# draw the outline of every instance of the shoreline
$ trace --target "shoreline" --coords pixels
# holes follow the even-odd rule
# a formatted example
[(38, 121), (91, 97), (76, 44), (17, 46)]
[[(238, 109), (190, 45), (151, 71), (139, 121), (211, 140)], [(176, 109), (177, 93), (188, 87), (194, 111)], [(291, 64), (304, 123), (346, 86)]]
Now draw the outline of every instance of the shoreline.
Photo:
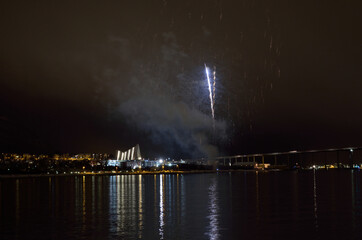
[[(19, 178), (42, 177), (55, 177), (78, 176), (106, 176), (129, 175), (150, 175), (173, 174), (198, 174), (217, 173), (221, 173), (244, 172), (268, 172), (291, 171), (310, 171), (314, 169), (265, 169), (264, 170), (260, 169), (230, 169), (228, 170), (200, 170), (178, 171), (165, 170), (157, 171), (136, 171), (132, 172), (112, 171), (90, 172), (65, 173), (60, 173), (56, 174), (54, 173), (46, 174), (48, 173), (38, 174), (40, 173), (32, 174), (0, 174), (0, 179), (5, 178)], [(358, 169), (343, 168), (337, 169), (339, 168), (333, 169), (327, 169), (330, 170), (356, 170)], [(316, 170), (327, 170), (325, 169), (315, 169)]]
[[(246, 171), (249, 172), (262, 171), (264, 170), (251, 169), (249, 170), (201, 170), (179, 171), (172, 171), (168, 170), (160, 171), (141, 171), (129, 172), (113, 171), (91, 172), (68, 173), (62, 173), (56, 174), (52, 173), (48, 174), (47, 173), (39, 174), (40, 173), (34, 174), (0, 174), (0, 179), (3, 178), (17, 178), (40, 177), (50, 177), (73, 176), (99, 176), (134, 175), (150, 175), (173, 174), (196, 174), (215, 173), (238, 172), (242, 172)], [(265, 170), (263, 171), (267, 171), (269, 170)]]

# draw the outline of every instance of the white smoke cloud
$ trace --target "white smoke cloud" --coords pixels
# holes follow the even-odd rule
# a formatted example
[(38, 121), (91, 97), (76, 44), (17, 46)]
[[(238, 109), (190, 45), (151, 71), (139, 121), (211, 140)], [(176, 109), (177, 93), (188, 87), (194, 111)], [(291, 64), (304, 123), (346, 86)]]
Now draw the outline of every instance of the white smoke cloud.
[[(224, 122), (216, 121), (214, 128), (211, 116), (200, 110), (189, 101), (190, 92), (185, 92), (189, 89), (185, 86), (191, 82), (195, 82), (195, 79), (180, 78), (180, 69), (190, 60), (188, 56), (180, 47), (177, 43), (176, 36), (172, 33), (163, 33), (163, 44), (145, 52), (145, 56), (143, 56), (139, 59), (133, 59), (124, 64), (131, 66), (129, 70), (123, 73), (118, 70), (106, 71), (107, 76), (117, 76), (113, 78), (123, 78), (120, 85), (115, 84), (113, 93), (120, 103), (116, 105), (116, 109), (130, 128), (137, 128), (137, 130), (145, 133), (149, 138), (151, 144), (164, 146), (166, 152), (188, 157), (213, 157), (218, 154), (218, 150), (217, 146), (213, 144), (214, 136), (224, 136), (226, 127)], [(132, 44), (125, 39), (112, 37), (112, 43), (119, 42), (121, 51), (121, 60), (128, 59), (126, 55), (130, 54), (133, 48)], [(204, 97), (207, 99), (207, 89), (205, 89), (205, 96), (196, 96), (197, 98)], [(145, 62), (145, 59), (152, 59), (152, 62)], [(114, 84), (118, 80), (112, 80)], [(129, 81), (124, 81), (125, 77)], [(122, 39), (119, 41), (114, 39)]]

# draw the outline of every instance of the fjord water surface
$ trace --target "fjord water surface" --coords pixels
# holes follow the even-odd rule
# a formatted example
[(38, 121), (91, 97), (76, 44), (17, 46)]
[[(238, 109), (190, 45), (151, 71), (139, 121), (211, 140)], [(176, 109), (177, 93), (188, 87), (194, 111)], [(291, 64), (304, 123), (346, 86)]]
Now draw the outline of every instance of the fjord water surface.
[(225, 173), (195, 174), (131, 175), (99, 176), (72, 176), (9, 178), (0, 178), (0, 239), (214, 239), (357, 239), (361, 236), (360, 232), (362, 220), (361, 185), (361, 173), (357, 170), (311, 170), (304, 171), (256, 172), (252, 171)]

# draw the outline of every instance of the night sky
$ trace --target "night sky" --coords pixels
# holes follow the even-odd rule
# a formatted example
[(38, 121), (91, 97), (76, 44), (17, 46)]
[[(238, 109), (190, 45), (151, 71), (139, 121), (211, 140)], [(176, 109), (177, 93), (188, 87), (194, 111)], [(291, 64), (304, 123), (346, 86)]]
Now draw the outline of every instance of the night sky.
[[(115, 153), (116, 149), (125, 150), (139, 143), (144, 157), (165, 157), (184, 158), (262, 152), (317, 149), (335, 147), (362, 146), (362, 93), (361, 58), (362, 54), (361, 19), (359, 1), (276, 1), (258, 0), (222, 1), (172, 0), (106, 1), (1, 1), (0, 9), (0, 152), (62, 153), (99, 152)], [(211, 117), (210, 102), (204, 64), (216, 71), (215, 114), (215, 128)]]

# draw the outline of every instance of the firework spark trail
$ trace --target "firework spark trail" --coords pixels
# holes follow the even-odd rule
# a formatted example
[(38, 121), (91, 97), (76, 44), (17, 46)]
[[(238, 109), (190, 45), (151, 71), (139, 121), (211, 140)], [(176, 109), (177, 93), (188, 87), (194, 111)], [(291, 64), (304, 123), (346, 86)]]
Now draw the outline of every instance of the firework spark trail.
[(209, 91), (210, 102), (212, 114), (213, 121), (214, 119), (214, 107), (213, 96), (211, 86), (209, 75), (209, 71), (206, 65), (207, 64), (203, 64), (205, 65), (205, 69), (207, 78)]
[(214, 108), (215, 101), (215, 97), (216, 93), (215, 95), (216, 89), (216, 68), (214, 65), (213, 78), (213, 110)]

